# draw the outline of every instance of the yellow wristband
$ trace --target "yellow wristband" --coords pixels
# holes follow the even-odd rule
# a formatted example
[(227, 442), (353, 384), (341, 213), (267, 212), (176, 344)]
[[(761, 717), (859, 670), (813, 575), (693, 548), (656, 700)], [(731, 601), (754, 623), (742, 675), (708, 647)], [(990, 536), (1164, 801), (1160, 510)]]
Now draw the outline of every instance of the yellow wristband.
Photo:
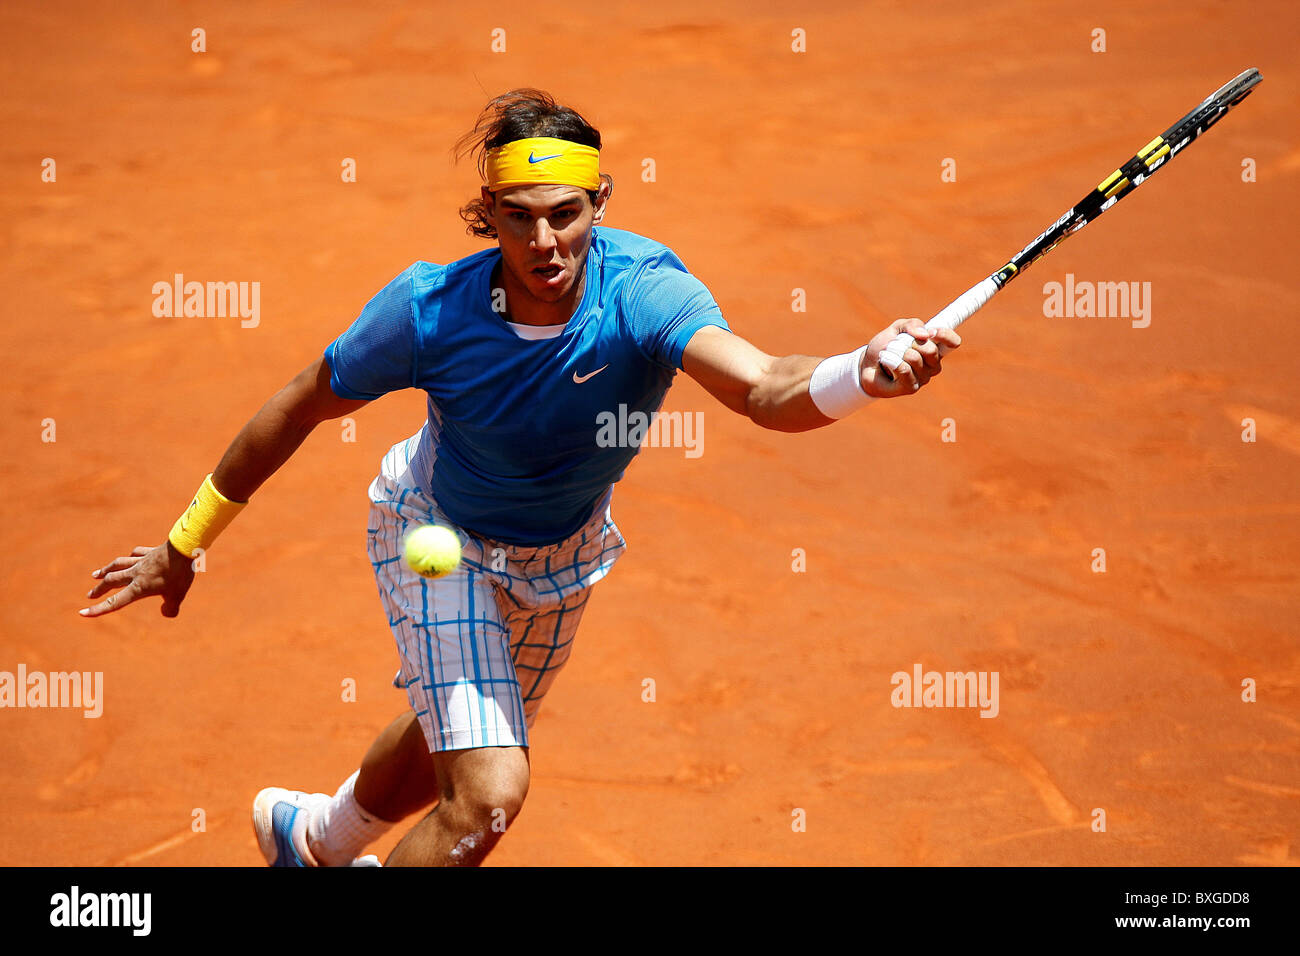
[(222, 495), (215, 487), (210, 473), (204, 480), (187, 510), (178, 518), (169, 535), (169, 541), (179, 552), (187, 557), (193, 557), (196, 549), (208, 550), (217, 537), (241, 510), (246, 506), (247, 502), (235, 502)]

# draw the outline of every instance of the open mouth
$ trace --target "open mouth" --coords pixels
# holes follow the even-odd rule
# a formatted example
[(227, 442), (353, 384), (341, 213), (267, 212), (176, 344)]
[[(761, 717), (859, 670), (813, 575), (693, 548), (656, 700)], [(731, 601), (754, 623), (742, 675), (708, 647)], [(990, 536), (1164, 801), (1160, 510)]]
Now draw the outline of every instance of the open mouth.
[(548, 281), (553, 279), (559, 275), (562, 271), (562, 267), (557, 265), (549, 265), (537, 267), (533, 269), (533, 273)]

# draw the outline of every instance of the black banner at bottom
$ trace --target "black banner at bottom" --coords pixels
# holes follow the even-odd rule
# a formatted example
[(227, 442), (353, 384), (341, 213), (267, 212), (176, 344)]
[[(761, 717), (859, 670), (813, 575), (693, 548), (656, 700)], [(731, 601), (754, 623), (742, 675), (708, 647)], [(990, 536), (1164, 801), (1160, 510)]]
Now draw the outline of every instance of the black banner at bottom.
[(9, 869), (0, 903), (7, 939), (77, 937), (77, 943), (203, 942), (329, 944), (351, 939), (411, 943), (427, 932), (435, 949), (462, 942), (534, 946), (540, 933), (559, 942), (649, 947), (773, 941), (791, 933), (807, 943), (847, 930), (863, 941), (907, 937), (922, 945), (947, 942), (978, 944), (1041, 940), (1121, 939), (1181, 945), (1197, 939), (1231, 947), (1259, 933), (1286, 931), (1299, 883), (1293, 870), (1208, 868), (664, 869), (517, 869), (488, 867), (468, 874), (353, 869), (283, 872), (267, 869)]

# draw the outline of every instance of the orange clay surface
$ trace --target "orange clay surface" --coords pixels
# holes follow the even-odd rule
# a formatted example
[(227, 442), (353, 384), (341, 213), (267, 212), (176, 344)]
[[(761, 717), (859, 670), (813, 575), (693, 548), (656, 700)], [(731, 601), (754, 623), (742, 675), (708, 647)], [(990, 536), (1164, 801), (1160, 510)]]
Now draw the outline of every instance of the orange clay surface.
[[(705, 413), (703, 456), (647, 448), (616, 491), (614, 511), (631, 549), (592, 598), (571, 659), (534, 728), (531, 795), (490, 864), (1295, 864), (1300, 857), (1300, 654), (1296, 651), (1300, 440), (1295, 231), (1299, 178), (1294, 5), (1206, 3), (931, 3), (670, 3), (597, 5), (552, 19), (535, 4), (5, 4), (0, 14), (3, 417), (0, 670), (104, 672), (104, 716), (49, 709), (0, 710), (0, 864), (259, 865), (248, 808), (264, 785), (333, 791), (406, 698), (388, 685), (398, 663), (364, 551), (367, 486), (385, 449), (420, 426), (423, 394), (395, 393), (362, 410), (350, 444), (337, 421), (322, 426), (220, 540), (177, 619), (160, 618), (157, 599), (90, 622), (76, 616), (92, 570), (136, 545), (158, 543), (245, 420), (347, 325), (374, 291), (416, 258), (444, 263), (478, 250), (455, 213), (479, 189), (475, 170), (448, 153), (491, 94), (537, 85), (582, 111), (605, 135), (604, 166), (618, 181), (607, 223), (665, 241), (710, 288), (735, 329), (772, 354), (848, 352), (897, 316), (929, 315), (998, 265), (1153, 136), (1239, 70), (1257, 65), (1266, 78), (1251, 98), (1142, 190), (1038, 264), (963, 329), (966, 345), (918, 397), (878, 403), (831, 428), (796, 436), (762, 431), (680, 376), (664, 407)], [(262, 283), (260, 325), (242, 329), (237, 318), (154, 318), (152, 284), (173, 277)], [(1000, 713), (892, 707), (890, 675), (923, 668), (1000, 673)], [(1151, 282), (1150, 327), (1121, 318), (1044, 318), (1044, 282)], [(207, 53), (190, 52), (192, 28), (207, 30)], [(344, 159), (356, 159), (357, 183), (340, 181)], [(791, 52), (793, 29), (806, 30), (807, 53)], [(43, 158), (57, 162), (57, 182), (41, 182)]]

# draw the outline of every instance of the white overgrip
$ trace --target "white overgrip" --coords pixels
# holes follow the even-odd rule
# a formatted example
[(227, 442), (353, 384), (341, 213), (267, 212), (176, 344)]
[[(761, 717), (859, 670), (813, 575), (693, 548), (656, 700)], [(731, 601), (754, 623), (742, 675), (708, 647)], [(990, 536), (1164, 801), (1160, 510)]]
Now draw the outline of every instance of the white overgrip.
[[(931, 331), (943, 328), (954, 329), (976, 312), (992, 298), (1000, 287), (990, 276), (972, 287), (944, 308), (925, 324)], [(916, 339), (908, 333), (899, 333), (880, 354), (879, 365), (887, 371), (892, 371), (902, 363), (904, 353), (915, 344)], [(941, 346), (940, 353), (945, 352)]]

